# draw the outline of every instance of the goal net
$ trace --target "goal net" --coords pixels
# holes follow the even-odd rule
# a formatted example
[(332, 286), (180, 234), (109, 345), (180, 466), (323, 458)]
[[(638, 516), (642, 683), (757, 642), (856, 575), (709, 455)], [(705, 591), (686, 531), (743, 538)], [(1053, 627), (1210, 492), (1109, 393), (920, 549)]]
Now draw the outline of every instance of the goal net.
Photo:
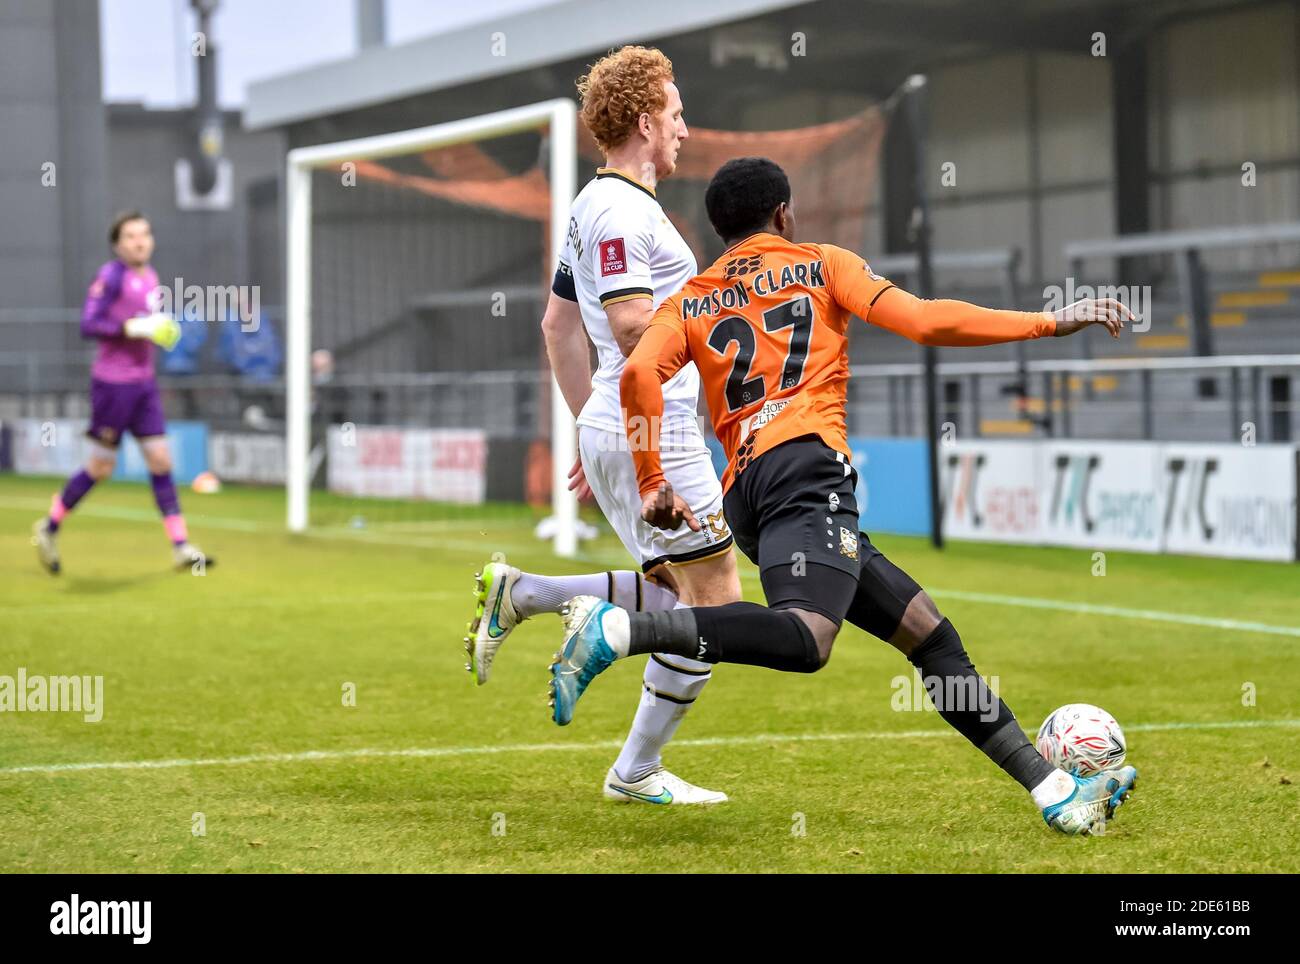
[[(570, 101), (558, 100), (433, 127), (294, 150), (289, 154), (286, 403), (285, 408), (289, 529), (344, 527), (430, 545), (472, 536), (486, 515), (553, 540), (557, 554), (572, 555), (598, 515), (581, 516), (566, 483), (575, 452), (573, 420), (551, 378), (539, 326), (581, 167), (584, 182), (602, 160)], [(716, 168), (732, 157), (754, 154), (772, 157), (791, 174), (801, 235), (859, 250), (877, 247), (876, 166), (885, 121), (875, 108), (839, 121), (791, 130), (756, 132), (692, 129), (673, 177), (660, 183), (657, 197), (704, 267), (723, 250), (704, 214), (703, 190)]]

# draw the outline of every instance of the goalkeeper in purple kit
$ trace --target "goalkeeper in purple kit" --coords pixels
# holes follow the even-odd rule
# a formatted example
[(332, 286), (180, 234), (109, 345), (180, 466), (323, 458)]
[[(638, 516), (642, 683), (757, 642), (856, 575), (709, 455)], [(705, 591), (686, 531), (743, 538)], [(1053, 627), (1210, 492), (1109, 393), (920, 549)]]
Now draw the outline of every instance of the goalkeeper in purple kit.
[(174, 317), (158, 312), (158, 278), (149, 263), (155, 246), (148, 219), (134, 210), (116, 217), (108, 234), (116, 257), (101, 267), (89, 288), (81, 318), (82, 337), (98, 339), (98, 349), (91, 371), (91, 418), (88, 433), (93, 447), (86, 465), (69, 479), (61, 492), (54, 496), (49, 514), (36, 522), (32, 535), (41, 564), (55, 575), (62, 569), (56, 538), (65, 517), (95, 485), (112, 475), (123, 432), (135, 435), (150, 474), (153, 493), (168, 537), (173, 545), (173, 559), (177, 570), (214, 562), (189, 541), (172, 474), (172, 464), (160, 394), (154, 375), (155, 343), (170, 351), (180, 338), (180, 326)]

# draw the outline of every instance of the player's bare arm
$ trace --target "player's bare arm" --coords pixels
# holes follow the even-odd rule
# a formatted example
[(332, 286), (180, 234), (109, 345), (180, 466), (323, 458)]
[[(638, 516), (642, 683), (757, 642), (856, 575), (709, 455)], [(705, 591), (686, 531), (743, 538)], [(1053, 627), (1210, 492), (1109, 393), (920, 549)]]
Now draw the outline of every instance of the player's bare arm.
[[(591, 393), (591, 366), (587, 335), (584, 328), (578, 303), (551, 293), (541, 323), (548, 358), (562, 395), (571, 412), (577, 417)], [(578, 456), (568, 474), (568, 488), (576, 492), (580, 500), (590, 499), (591, 493)]]
[(613, 334), (621, 351), (625, 357), (629, 357), (641, 338), (653, 315), (653, 302), (648, 298), (640, 298), (609, 305), (605, 310)]
[(551, 293), (541, 323), (547, 355), (557, 382), (567, 405), (576, 418), (590, 396), (592, 371), (588, 343), (578, 303)]

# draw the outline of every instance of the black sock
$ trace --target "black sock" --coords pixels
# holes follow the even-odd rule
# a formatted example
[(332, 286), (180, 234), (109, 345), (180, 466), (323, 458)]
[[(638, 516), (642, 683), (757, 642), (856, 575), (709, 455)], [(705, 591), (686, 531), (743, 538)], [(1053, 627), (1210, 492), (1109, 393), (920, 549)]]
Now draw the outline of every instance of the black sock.
[(803, 621), (790, 612), (770, 609), (750, 602), (738, 602), (720, 606), (676, 609), (665, 611), (629, 614), (630, 633), (629, 654), (667, 653), (712, 663), (727, 662), (760, 666), (788, 672), (815, 672), (821, 665), (813, 635)]
[(1053, 773), (1053, 767), (1034, 749), (1007, 705), (994, 696), (975, 669), (956, 630), (945, 618), (939, 625), (910, 655), (909, 659), (920, 671), (923, 682), (942, 718), (1029, 791)]

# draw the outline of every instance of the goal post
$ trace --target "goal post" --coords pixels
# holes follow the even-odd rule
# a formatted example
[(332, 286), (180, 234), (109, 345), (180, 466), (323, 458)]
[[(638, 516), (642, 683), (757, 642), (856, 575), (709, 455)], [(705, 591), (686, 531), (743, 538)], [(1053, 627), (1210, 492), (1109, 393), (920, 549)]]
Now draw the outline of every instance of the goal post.
[[(411, 130), (297, 148), (287, 154), (286, 214), (287, 218), (285, 402), (287, 525), (291, 532), (304, 532), (309, 526), (311, 424), (312, 282), (312, 172), (349, 162), (370, 161), (546, 128), (549, 132), (549, 201), (548, 262), (553, 272), (565, 238), (577, 177), (577, 121), (575, 103), (566, 99), (555, 99), (530, 105)], [(551, 489), (555, 554), (573, 557), (577, 550), (577, 500), (568, 489), (567, 473), (576, 456), (576, 435), (573, 417), (551, 376)]]

